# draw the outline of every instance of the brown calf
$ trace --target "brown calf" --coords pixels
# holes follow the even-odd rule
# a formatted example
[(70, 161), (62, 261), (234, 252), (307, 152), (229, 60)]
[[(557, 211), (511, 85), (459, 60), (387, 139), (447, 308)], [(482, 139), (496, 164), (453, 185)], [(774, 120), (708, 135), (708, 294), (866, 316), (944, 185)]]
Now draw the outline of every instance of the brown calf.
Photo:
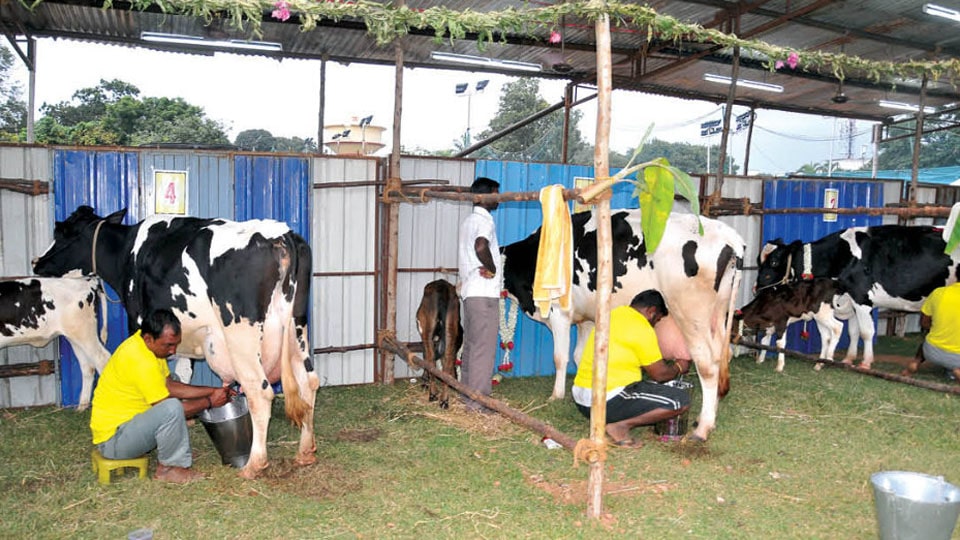
[[(454, 285), (443, 279), (428, 283), (424, 288), (423, 296), (416, 316), (418, 329), (423, 343), (424, 359), (429, 363), (435, 363), (438, 357), (442, 359), (441, 370), (455, 378), (455, 361), (456, 355), (462, 344), (462, 327), (460, 321), (460, 302)], [(440, 408), (449, 409), (449, 388), (425, 371), (423, 377), (429, 381), (429, 401), (440, 400)]]

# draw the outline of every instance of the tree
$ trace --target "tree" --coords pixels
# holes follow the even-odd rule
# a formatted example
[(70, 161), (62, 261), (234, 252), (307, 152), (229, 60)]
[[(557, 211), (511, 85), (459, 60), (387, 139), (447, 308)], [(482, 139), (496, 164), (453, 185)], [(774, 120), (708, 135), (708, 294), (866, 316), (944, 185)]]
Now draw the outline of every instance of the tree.
[[(708, 152), (707, 146), (663, 141), (658, 139), (652, 139), (645, 143), (635, 162), (643, 162), (660, 157), (666, 158), (672, 166), (689, 173), (698, 173), (702, 172), (711, 173), (715, 172), (719, 155), (719, 145), (711, 145), (709, 151), (711, 163), (708, 168), (707, 159)], [(737, 172), (739, 168), (735, 163), (734, 158), (727, 154), (725, 171), (731, 171), (730, 166), (733, 162), (733, 173)], [(631, 149), (627, 154), (631, 156), (635, 150)]]
[(269, 151), (274, 149), (274, 138), (270, 131), (259, 129), (251, 129), (242, 131), (235, 137), (234, 145), (243, 150), (258, 151)]
[[(952, 166), (960, 165), (960, 130), (952, 129), (927, 134), (922, 137), (919, 167), (924, 168)], [(914, 137), (911, 136), (880, 144), (878, 159), (878, 169), (912, 169)], [(960, 116), (953, 114), (936, 117), (931, 117), (924, 121), (925, 128), (934, 128), (940, 125), (957, 124), (960, 120)], [(916, 125), (913, 120), (896, 125), (896, 129), (891, 129), (890, 136), (911, 135), (915, 132)], [(870, 169), (872, 165), (867, 164), (862, 169)]]
[(140, 91), (136, 86), (119, 80), (101, 80), (97, 87), (80, 89), (74, 93), (71, 100), (40, 107), (44, 115), (36, 124), (36, 137), (38, 142), (52, 144), (98, 145), (138, 145), (164, 143), (219, 145), (229, 144), (224, 127), (218, 122), (207, 118), (202, 108), (188, 103), (181, 98), (151, 97), (140, 98)]
[[(563, 111), (556, 111), (529, 124), (501, 138), (485, 147), (487, 154), (496, 159), (520, 161), (560, 162), (561, 157), (563, 130)], [(548, 103), (539, 96), (539, 81), (531, 78), (521, 78), (504, 85), (499, 101), (499, 109), (486, 130), (480, 133), (476, 140), (482, 140), (548, 107)], [(578, 127), (583, 112), (575, 110), (570, 114), (570, 125), (568, 144), (568, 162), (572, 163), (593, 164), (593, 151), (591, 146), (584, 141)]]
[(27, 107), (22, 98), (22, 87), (11, 77), (15, 59), (13, 53), (5, 47), (0, 46), (0, 140), (9, 141), (19, 141), (19, 132), (26, 128)]

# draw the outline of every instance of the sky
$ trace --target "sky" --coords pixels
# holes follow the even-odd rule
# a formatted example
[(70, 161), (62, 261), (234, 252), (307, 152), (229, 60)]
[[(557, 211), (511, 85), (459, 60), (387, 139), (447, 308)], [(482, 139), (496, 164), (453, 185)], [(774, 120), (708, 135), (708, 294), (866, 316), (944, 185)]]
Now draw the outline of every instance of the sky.
[[(203, 108), (208, 117), (223, 123), (231, 140), (244, 129), (265, 129), (275, 136), (317, 139), (320, 92), (320, 60), (281, 60), (221, 53), (209, 57), (68, 40), (39, 39), (37, 43), (36, 102), (38, 119), (42, 104), (69, 101), (76, 90), (98, 85), (101, 80), (119, 79), (139, 87), (142, 97), (178, 97)], [(454, 140), (460, 140), (469, 121), (473, 135), (485, 130), (498, 109), (502, 86), (515, 79), (504, 75), (422, 69), (405, 69), (403, 82), (402, 137), (404, 149), (442, 150), (452, 148)], [(749, 173), (779, 174), (796, 170), (803, 165), (847, 157), (849, 145), (844, 133), (851, 131), (845, 120), (761, 110), (754, 128)], [(676, 99), (624, 91), (614, 91), (610, 149), (623, 153), (636, 146), (652, 123), (652, 136), (663, 141), (719, 145), (720, 136), (700, 137), (700, 123), (723, 118), (721, 107), (712, 103)], [(383, 156), (390, 150), (392, 130), (395, 70), (392, 66), (348, 65), (327, 62), (325, 125), (342, 123), (373, 115), (373, 125), (385, 127)], [(870, 123), (858, 122), (854, 125), (853, 158), (872, 155)], [(579, 127), (591, 144), (595, 139), (596, 99), (579, 106), (584, 115)], [(540, 95), (550, 104), (562, 101), (566, 82), (543, 79), (540, 84)], [(468, 97), (457, 96), (454, 87), (459, 83), (474, 84), (483, 79), (491, 81), (484, 91)], [(743, 164), (747, 130), (732, 136), (730, 151), (738, 164)], [(14, 73), (26, 94), (28, 70), (18, 63)], [(748, 111), (746, 107), (734, 107), (735, 115)], [(577, 98), (591, 94), (588, 89), (580, 89)]]

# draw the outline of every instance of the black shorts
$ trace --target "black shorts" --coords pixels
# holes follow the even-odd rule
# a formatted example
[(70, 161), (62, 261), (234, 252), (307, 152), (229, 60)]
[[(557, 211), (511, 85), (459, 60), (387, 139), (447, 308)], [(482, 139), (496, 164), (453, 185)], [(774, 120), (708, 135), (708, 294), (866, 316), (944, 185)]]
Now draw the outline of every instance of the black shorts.
[[(690, 395), (686, 390), (650, 381), (643, 380), (628, 385), (617, 395), (608, 399), (606, 409), (606, 423), (613, 423), (638, 416), (650, 411), (657, 409), (677, 410), (690, 405)], [(577, 404), (578, 410), (586, 416), (590, 417), (590, 408)]]

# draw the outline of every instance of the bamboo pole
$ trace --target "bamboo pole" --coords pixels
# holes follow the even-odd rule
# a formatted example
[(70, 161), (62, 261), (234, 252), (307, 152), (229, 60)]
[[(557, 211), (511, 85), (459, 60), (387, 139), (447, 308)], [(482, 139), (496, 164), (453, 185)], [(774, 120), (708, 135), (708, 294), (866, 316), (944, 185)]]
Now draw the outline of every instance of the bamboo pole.
[(908, 197), (910, 204), (916, 204), (917, 199), (919, 162), (925, 115), (924, 109), (925, 105), (925, 100), (928, 78), (926, 73), (924, 73), (921, 84), (919, 100), (919, 107), (915, 119), (915, 131), (912, 152), (911, 179), (908, 191), (909, 195)]
[(486, 396), (468, 387), (455, 378), (437, 368), (416, 355), (389, 333), (385, 333), (380, 337), (379, 345), (382, 349), (405, 359), (411, 368), (419, 367), (441, 380), (450, 387), (489, 408), (495, 410), (512, 421), (530, 429), (535, 432), (554, 440), (569, 450), (573, 450), (576, 445), (575, 439), (567, 435), (548, 424), (525, 414), (496, 399)]
[(0, 378), (8, 378), (24, 376), (43, 375), (49, 375), (55, 373), (54, 362), (51, 360), (41, 360), (36, 363), (23, 363), (6, 365), (0, 366)]
[(737, 339), (733, 339), (733, 343), (752, 348), (782, 353), (809, 362), (822, 364), (826, 366), (839, 368), (883, 379), (906, 384), (936, 391), (960, 395), (960, 385), (951, 385), (919, 380), (897, 374), (862, 367), (833, 360), (820, 359), (817, 355), (808, 354), (772, 346), (766, 346), (750, 340), (746, 340), (741, 337)]
[[(599, 447), (605, 446), (607, 364), (608, 358), (609, 318), (612, 290), (612, 233), (611, 228), (610, 191), (606, 190), (597, 200), (596, 206), (597, 228), (597, 276), (595, 332), (590, 431), (592, 446)], [(608, 15), (602, 15), (596, 22), (597, 85), (598, 105), (595, 153), (595, 183), (609, 177), (609, 137), (611, 122), (612, 72), (610, 23)], [(601, 517), (604, 459), (597, 459), (589, 464), (587, 492), (587, 517), (597, 519)]]
[(50, 190), (50, 186), (49, 182), (38, 180), (28, 180), (0, 178), (0, 189), (8, 190), (28, 195), (35, 196), (49, 194)]

